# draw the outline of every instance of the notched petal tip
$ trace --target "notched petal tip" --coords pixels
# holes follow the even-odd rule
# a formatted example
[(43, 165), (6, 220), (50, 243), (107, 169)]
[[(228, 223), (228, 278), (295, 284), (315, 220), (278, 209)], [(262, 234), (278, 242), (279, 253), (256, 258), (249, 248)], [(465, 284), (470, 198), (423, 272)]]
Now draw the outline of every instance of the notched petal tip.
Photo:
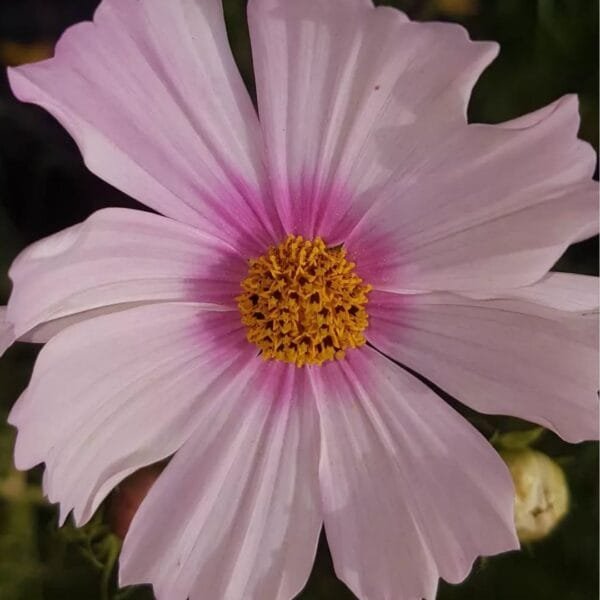
[[(32, 102), (35, 101), (31, 99), (32, 95), (27, 93), (27, 84), (26, 73), (31, 67), (31, 65), (24, 65), (17, 67), (8, 67), (6, 70), (9, 86), (14, 96), (19, 100), (23, 102)], [(33, 65), (37, 66), (43, 63), (33, 63)], [(45, 63), (53, 59), (49, 59), (41, 62)]]
[(551, 103), (532, 112), (499, 124), (498, 127), (506, 129), (526, 129), (536, 126), (549, 119), (553, 119), (557, 117), (563, 117), (572, 118), (578, 129), (580, 120), (579, 113), (579, 97), (575, 94), (566, 94)]
[[(320, 475), (326, 530), (337, 574), (358, 597), (379, 600), (390, 598), (434, 598), (439, 578), (457, 584), (466, 578), (478, 556), (491, 556), (518, 548), (514, 522), (514, 487), (507, 467), (485, 438), (420, 382), (373, 349), (367, 349), (354, 352), (344, 365), (332, 365), (328, 378), (319, 382), (318, 402), (324, 447)], [(374, 484), (373, 474), (387, 473)]]
[(14, 446), (13, 455), (13, 462), (16, 469), (20, 471), (26, 471), (35, 467), (44, 462), (44, 459), (39, 452), (36, 443), (27, 434), (27, 426), (23, 421), (23, 406), (24, 402), (22, 396), (13, 407), (9, 414), (7, 421), (9, 424), (17, 429), (17, 433)]
[(470, 95), (472, 89), (484, 71), (498, 56), (501, 48), (498, 42), (491, 40), (474, 40), (465, 26), (457, 23), (439, 22), (420, 22), (410, 21), (411, 26), (420, 28), (424, 31), (431, 29), (436, 33), (440, 40), (444, 40), (447, 45), (446, 52), (459, 54), (463, 53), (465, 57), (464, 67), (462, 73), (457, 74), (457, 81), (464, 80), (464, 90)]
[(3, 306), (0, 309), (0, 358), (4, 354), (9, 347), (16, 341), (14, 327), (11, 321), (8, 320), (7, 307)]
[(596, 152), (592, 145), (578, 137), (581, 125), (580, 102), (578, 95), (574, 94), (566, 94), (546, 106), (520, 117), (501, 123), (495, 126), (503, 129), (520, 130), (525, 130), (533, 128), (552, 128), (563, 131), (564, 142), (575, 139), (576, 143), (574, 150), (579, 154), (580, 161), (589, 165), (588, 173), (591, 178), (595, 169), (596, 161)]

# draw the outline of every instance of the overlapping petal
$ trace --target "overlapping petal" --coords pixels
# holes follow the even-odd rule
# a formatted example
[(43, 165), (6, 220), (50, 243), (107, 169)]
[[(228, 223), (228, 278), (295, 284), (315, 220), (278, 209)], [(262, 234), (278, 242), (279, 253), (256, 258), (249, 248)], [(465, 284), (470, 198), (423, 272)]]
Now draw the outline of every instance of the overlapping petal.
[(454, 584), (465, 578), (477, 556), (497, 553), (518, 547), (512, 518), (513, 488), (506, 466), (484, 438), (423, 384), (371, 348), (348, 352), (347, 360), (329, 364), (321, 377), (315, 377), (321, 422), (322, 452), (320, 475), (326, 532), (337, 574), (359, 598), (371, 600), (434, 600), (439, 576)]
[(581, 313), (585, 316), (593, 317), (598, 311), (600, 303), (599, 282), (598, 277), (570, 273), (556, 272), (550, 272), (534, 285), (497, 292), (493, 295), (472, 293), (468, 296), (477, 299), (511, 299), (524, 300), (531, 303), (569, 312)]
[(297, 369), (293, 364), (261, 363), (260, 368), (242, 373), (231, 391), (214, 397), (210, 414), (206, 412), (188, 443), (178, 452), (149, 493), (135, 517), (124, 543), (120, 568), (120, 579), (123, 584), (151, 582), (159, 600), (202, 600), (209, 598), (228, 600), (291, 600), (304, 586), (310, 572), (322, 523), (318, 487), (319, 432), (314, 401), (306, 370)]
[(251, 250), (266, 245), (273, 237), (273, 225), (267, 214), (267, 194), (263, 193), (265, 176), (262, 164), (262, 143), (257, 117), (229, 49), (220, 0), (103, 0), (92, 22), (79, 24), (69, 29), (58, 43), (55, 57), (47, 61), (10, 70), (9, 75), (13, 91), (22, 100), (39, 104), (52, 113), (75, 138), (91, 171), (129, 195), (170, 217), (237, 240), (240, 246)]
[(6, 307), (0, 305), (0, 358), (8, 348), (14, 343), (15, 339), (14, 329), (12, 324), (7, 319), (6, 312)]
[[(477, 300), (449, 293), (442, 293), (404, 296), (374, 291), (370, 305), (369, 341), (384, 353), (421, 374), (462, 402), (481, 412), (515, 416), (541, 424), (572, 442), (598, 438), (598, 311), (590, 308), (589, 280), (584, 279), (582, 286), (572, 287), (573, 278), (561, 278), (550, 286), (546, 280), (526, 292), (516, 292), (495, 298)], [(560, 310), (551, 306), (567, 304), (569, 310)], [(569, 289), (570, 300), (565, 304), (565, 289)], [(573, 310), (577, 304), (585, 306), (585, 311)]]
[(364, 272), (370, 275), (375, 286), (390, 291), (473, 290), (500, 290), (532, 284), (542, 278), (571, 244), (596, 234), (598, 230), (598, 184), (591, 179), (595, 166), (595, 153), (589, 145), (577, 139), (579, 120), (576, 97), (565, 97), (549, 107), (515, 121), (499, 125), (471, 125), (458, 128), (447, 135), (442, 135), (423, 152), (412, 146), (413, 134), (418, 140), (420, 132), (403, 131), (403, 126), (380, 147), (382, 161), (388, 161), (395, 171), (385, 186), (367, 193), (355, 203), (346, 217), (351, 232), (346, 237), (346, 244)]
[(410, 125), (411, 137), (393, 153), (400, 157), (415, 145), (432, 146), (447, 128), (466, 123), (466, 107), (472, 86), (481, 72), (497, 53), (497, 44), (471, 42), (463, 28), (453, 25), (412, 23), (402, 12), (386, 7), (374, 8), (368, 0), (250, 0), (249, 17), (261, 124), (264, 131), (268, 162), (277, 206), (286, 229), (310, 237), (319, 234), (332, 243), (343, 241), (338, 222), (356, 194), (384, 181), (389, 174), (375, 163), (379, 134), (391, 126)]
[(255, 350), (246, 343), (237, 312), (212, 310), (203, 305), (188, 303), (165, 303), (145, 306), (95, 318), (73, 325), (56, 336), (41, 351), (28, 387), (12, 410), (8, 421), (18, 428), (14, 460), (18, 468), (27, 469), (41, 462), (47, 463), (43, 489), (51, 501), (60, 503), (62, 521), (73, 508), (76, 522), (81, 524), (89, 518), (102, 500), (116, 484), (137, 469), (169, 456), (183, 445), (197, 426), (224, 397), (237, 392), (238, 375), (257, 362)]
[(161, 216), (135, 210), (105, 209), (94, 214), (84, 222), (40, 241), (27, 248), (12, 265), (10, 273), (14, 286), (8, 307), (8, 317), (14, 326), (17, 336), (28, 335), (32, 341), (45, 341), (58, 330), (74, 321), (94, 316), (98, 313), (123, 309), (134, 303), (173, 301), (196, 301), (233, 307), (240, 283), (247, 269), (245, 259), (229, 244), (189, 226)]

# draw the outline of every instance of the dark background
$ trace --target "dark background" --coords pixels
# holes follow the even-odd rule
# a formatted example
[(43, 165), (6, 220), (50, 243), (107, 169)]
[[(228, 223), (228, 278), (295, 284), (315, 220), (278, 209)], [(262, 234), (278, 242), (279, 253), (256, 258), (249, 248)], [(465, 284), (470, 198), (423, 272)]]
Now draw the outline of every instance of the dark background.
[[(501, 42), (502, 53), (479, 82), (469, 111), (472, 121), (496, 122), (512, 118), (550, 102), (568, 92), (580, 95), (582, 123), (580, 135), (598, 148), (598, 3), (594, 0), (391, 0), (383, 2), (404, 9), (412, 18), (457, 21), (465, 24), (474, 39), (493, 39)], [(37, 348), (17, 343), (0, 362), (0, 599), (5, 600), (151, 600), (152, 594), (145, 587), (116, 592), (113, 567), (119, 542), (108, 530), (102, 508), (92, 523), (79, 531), (69, 525), (58, 531), (55, 508), (44, 503), (39, 489), (40, 469), (28, 474), (16, 473), (12, 467), (13, 430), (4, 424), (7, 412), (28, 380)], [(78, 151), (66, 132), (41, 109), (14, 101), (3, 71), (0, 75), (0, 305), (6, 302), (11, 287), (6, 272), (12, 259), (26, 244), (81, 220), (95, 210), (108, 205), (137, 206), (132, 201), (85, 170)], [(568, 445), (546, 432), (537, 446), (563, 464), (572, 490), (572, 506), (568, 517), (548, 539), (513, 553), (478, 562), (470, 578), (460, 586), (441, 585), (439, 600), (593, 600), (598, 598), (598, 448), (596, 444)], [(91, 17), (98, 0), (0, 0), (0, 64), (13, 65), (50, 56), (54, 42), (68, 25)], [(311, 579), (302, 600), (352, 600), (353, 596), (334, 577), (326, 544), (323, 539)], [(253, 91), (249, 45), (245, 19), (245, 0), (224, 0), (231, 42), (248, 87)], [(573, 246), (555, 269), (592, 274), (598, 273), (598, 238)], [(516, 420), (487, 418), (474, 421), (484, 433), (527, 427)]]

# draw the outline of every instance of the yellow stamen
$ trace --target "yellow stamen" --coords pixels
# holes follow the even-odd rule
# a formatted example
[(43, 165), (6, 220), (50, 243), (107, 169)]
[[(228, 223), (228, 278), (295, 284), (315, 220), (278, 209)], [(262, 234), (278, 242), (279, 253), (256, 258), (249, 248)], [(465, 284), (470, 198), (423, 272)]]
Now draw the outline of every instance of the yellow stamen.
[(343, 359), (347, 349), (360, 347), (366, 343), (364, 332), (368, 324), (368, 316), (365, 308), (371, 288), (355, 272), (355, 264), (346, 260), (346, 251), (342, 247), (328, 248), (321, 238), (306, 241), (300, 236), (291, 235), (276, 247), (270, 247), (266, 254), (257, 259), (250, 260), (248, 276), (242, 282), (243, 293), (237, 300), (243, 323), (247, 328), (247, 339), (258, 347), (264, 360), (274, 359), (295, 364), (300, 367), (307, 365), (320, 365), (325, 361)]

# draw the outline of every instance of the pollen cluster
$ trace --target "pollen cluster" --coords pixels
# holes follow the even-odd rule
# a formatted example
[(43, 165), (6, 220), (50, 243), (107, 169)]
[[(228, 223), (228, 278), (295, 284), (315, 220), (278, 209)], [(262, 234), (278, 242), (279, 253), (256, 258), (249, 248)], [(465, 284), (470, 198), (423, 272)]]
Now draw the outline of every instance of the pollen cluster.
[(236, 299), (247, 331), (247, 340), (258, 347), (264, 360), (273, 359), (295, 364), (299, 367), (306, 365), (320, 365), (326, 361), (342, 359), (347, 349), (360, 347), (366, 343), (364, 332), (368, 324), (368, 316), (365, 308), (371, 288), (355, 273), (355, 264), (346, 259), (346, 250), (342, 247), (328, 248), (322, 239), (306, 240), (299, 236), (290, 235), (284, 242), (269, 249), (266, 254), (257, 259), (250, 260), (248, 276), (242, 282), (243, 293)]

